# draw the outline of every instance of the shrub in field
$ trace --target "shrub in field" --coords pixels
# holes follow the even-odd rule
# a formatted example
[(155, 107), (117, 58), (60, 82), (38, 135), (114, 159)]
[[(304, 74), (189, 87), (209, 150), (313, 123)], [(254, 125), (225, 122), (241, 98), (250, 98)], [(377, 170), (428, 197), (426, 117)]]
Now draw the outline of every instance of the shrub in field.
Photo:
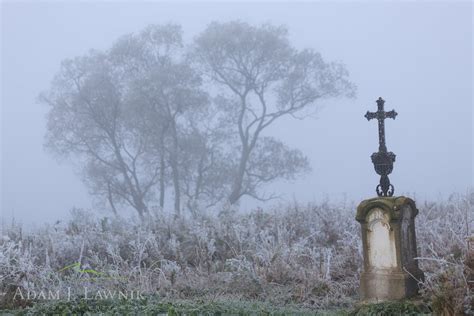
[(474, 212), (474, 193), (464, 195), (454, 194), (448, 200), (438, 203), (427, 203), (421, 207), (419, 218), (417, 234), (418, 239), (420, 268), (425, 272), (425, 279), (421, 286), (421, 294), (426, 300), (430, 301), (435, 314), (446, 315), (455, 315), (472, 314), (474, 310), (474, 296), (468, 282), (472, 281), (473, 266), (469, 264), (473, 258), (472, 246), (468, 245), (472, 234), (471, 229)]

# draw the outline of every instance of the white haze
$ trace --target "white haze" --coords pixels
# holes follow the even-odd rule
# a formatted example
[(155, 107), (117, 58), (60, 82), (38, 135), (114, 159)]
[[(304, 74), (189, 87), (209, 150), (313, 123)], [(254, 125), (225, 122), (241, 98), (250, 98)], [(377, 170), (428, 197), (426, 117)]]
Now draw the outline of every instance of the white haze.
[[(74, 166), (67, 162), (60, 164), (43, 149), (47, 107), (36, 103), (37, 94), (46, 89), (63, 59), (85, 54), (90, 49), (106, 49), (122, 34), (139, 31), (147, 25), (175, 22), (183, 26), (185, 41), (189, 41), (212, 21), (240, 20), (254, 24), (269, 23), (287, 25), (292, 43), (298, 48), (311, 47), (322, 53), (325, 59), (345, 62), (350, 73), (350, 78), (358, 87), (357, 98), (332, 100), (323, 104), (315, 117), (301, 121), (290, 119), (276, 123), (269, 133), (282, 139), (290, 146), (302, 150), (310, 159), (313, 169), (310, 174), (291, 183), (280, 183), (267, 187), (267, 191), (283, 194), (283, 202), (296, 200), (303, 203), (327, 198), (334, 200), (345, 198), (356, 202), (374, 195), (374, 188), (378, 181), (370, 160), (370, 154), (377, 150), (377, 125), (374, 121), (368, 122), (363, 116), (366, 111), (376, 109), (375, 100), (380, 96), (386, 100), (386, 110), (394, 109), (400, 114), (395, 121), (389, 120), (386, 125), (388, 149), (398, 154), (391, 180), (398, 194), (410, 194), (421, 200), (443, 198), (454, 192), (464, 192), (473, 187), (472, 34), (472, 3), (458, 3), (276, 3), (97, 3), (89, 2), (9, 3), (2, 3), (2, 54), (1, 205), (1, 218), (8, 222), (12, 217), (25, 223), (38, 223), (65, 217), (71, 207), (93, 208), (91, 199)], [(248, 199), (243, 202), (241, 209), (248, 210), (261, 204)]]

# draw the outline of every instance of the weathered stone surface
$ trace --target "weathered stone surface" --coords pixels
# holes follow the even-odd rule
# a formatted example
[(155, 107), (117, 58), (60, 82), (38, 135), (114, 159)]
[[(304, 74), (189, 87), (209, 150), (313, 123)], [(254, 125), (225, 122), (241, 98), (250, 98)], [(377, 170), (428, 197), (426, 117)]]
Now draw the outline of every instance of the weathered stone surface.
[(417, 294), (418, 288), (418, 280), (423, 280), (423, 274), (414, 259), (417, 255), (415, 227), (415, 218), (418, 212), (414, 201), (409, 198), (401, 196), (402, 197), (378, 197), (361, 202), (357, 209), (356, 220), (361, 223), (364, 261), (364, 271), (361, 276), (360, 291), (361, 299), (372, 301), (395, 300), (411, 297)]

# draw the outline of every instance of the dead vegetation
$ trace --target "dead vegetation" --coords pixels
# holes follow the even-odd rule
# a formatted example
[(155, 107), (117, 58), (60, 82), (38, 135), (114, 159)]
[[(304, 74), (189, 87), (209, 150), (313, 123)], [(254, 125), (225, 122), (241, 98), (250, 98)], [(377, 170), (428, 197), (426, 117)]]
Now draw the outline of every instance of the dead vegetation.
[[(25, 232), (20, 225), (13, 224), (3, 230), (0, 242), (0, 266), (1, 290), (8, 293), (2, 302), (3, 308), (29, 303), (12, 299), (12, 292), (18, 288), (35, 291), (47, 289), (53, 291), (73, 291), (72, 295), (80, 295), (84, 286), (97, 289), (137, 290), (169, 299), (203, 298), (207, 301), (230, 299), (248, 299), (268, 302), (276, 305), (295, 304), (317, 308), (351, 308), (356, 301), (362, 258), (359, 225), (354, 219), (355, 205), (342, 203), (338, 206), (325, 203), (318, 205), (295, 205), (265, 210), (258, 209), (248, 214), (239, 214), (226, 209), (217, 215), (204, 214), (176, 219), (176, 217), (153, 211), (144, 222), (116, 217), (97, 218), (83, 210), (73, 210), (69, 222), (45, 226), (32, 232)], [(474, 193), (462, 195), (454, 195), (447, 201), (417, 205), (420, 211), (416, 221), (420, 266), (425, 273), (426, 280), (422, 285), (421, 295), (435, 312), (448, 315), (472, 312), (472, 292), (468, 285), (472, 280), (472, 260), (468, 251), (468, 240), (474, 207)]]

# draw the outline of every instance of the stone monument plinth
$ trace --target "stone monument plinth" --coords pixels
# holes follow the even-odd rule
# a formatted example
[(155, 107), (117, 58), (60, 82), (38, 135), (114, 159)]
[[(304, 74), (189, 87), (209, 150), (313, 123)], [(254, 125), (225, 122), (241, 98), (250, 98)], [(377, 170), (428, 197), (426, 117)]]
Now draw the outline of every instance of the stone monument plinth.
[(414, 259), (417, 255), (415, 228), (415, 218), (418, 213), (415, 203), (412, 199), (402, 196), (398, 197), (379, 197), (366, 200), (361, 202), (357, 209), (356, 220), (361, 223), (361, 227), (363, 247), (364, 267), (360, 282), (360, 296), (362, 300), (371, 301), (397, 300), (411, 297), (417, 294), (418, 288), (418, 281), (423, 279), (423, 272), (419, 269), (418, 264)]

